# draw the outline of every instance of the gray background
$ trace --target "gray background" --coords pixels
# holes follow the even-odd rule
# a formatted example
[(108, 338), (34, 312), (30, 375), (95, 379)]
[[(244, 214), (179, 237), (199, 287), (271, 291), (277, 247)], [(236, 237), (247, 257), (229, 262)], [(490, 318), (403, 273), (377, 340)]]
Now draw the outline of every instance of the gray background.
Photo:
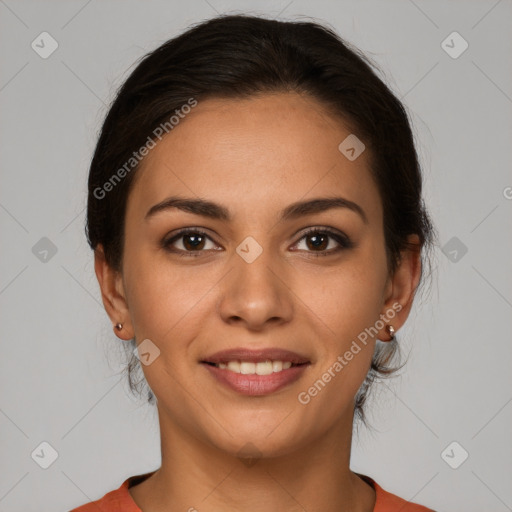
[[(427, 203), (439, 231), (433, 290), (418, 301), (406, 325), (399, 333), (410, 359), (402, 376), (379, 386), (371, 403), (374, 434), (363, 430), (353, 444), (352, 469), (370, 475), (385, 489), (441, 511), (512, 511), (512, 440), (511, 332), (512, 176), (511, 1), (448, 2), (444, 1), (248, 1), (192, 0), (185, 3), (156, 1), (77, 1), (57, 2), (0, 0), (0, 120), (1, 190), (0, 194), (1, 254), (0, 294), (2, 346), (0, 362), (0, 512), (65, 511), (118, 487), (129, 476), (156, 469), (160, 462), (158, 426), (155, 411), (131, 399), (121, 371), (122, 351), (101, 303), (92, 257), (83, 234), (87, 171), (98, 129), (115, 90), (127, 76), (137, 58), (195, 22), (222, 12), (248, 11), (286, 19), (308, 16), (328, 21), (342, 37), (356, 44), (381, 66), (392, 89), (405, 101), (412, 115), (425, 174)], [(59, 454), (49, 469), (42, 469), (30, 455), (46, 440)], [(450, 57), (440, 44), (455, 30), (470, 44), (458, 58)], [(45, 60), (30, 45), (45, 30), (60, 46)], [(459, 461), (464, 448), (469, 458), (455, 470), (440, 455), (453, 440), (460, 444), (449, 454), (451, 463)], [(44, 254), (45, 237), (51, 240), (58, 252)], [(460, 40), (449, 44), (460, 50)], [(453, 262), (453, 249), (460, 256)]]

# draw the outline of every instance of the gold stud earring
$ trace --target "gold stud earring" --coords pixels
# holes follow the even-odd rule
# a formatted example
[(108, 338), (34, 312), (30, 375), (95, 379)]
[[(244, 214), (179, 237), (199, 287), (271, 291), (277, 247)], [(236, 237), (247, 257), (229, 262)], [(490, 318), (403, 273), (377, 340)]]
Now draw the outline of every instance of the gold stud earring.
[(123, 326), (122, 323), (117, 323), (115, 326), (116, 329), (118, 330), (122, 330)]
[(387, 341), (393, 341), (395, 338), (395, 330), (393, 326), (392, 325), (388, 325), (387, 324), (386, 329), (391, 338), (391, 339)]

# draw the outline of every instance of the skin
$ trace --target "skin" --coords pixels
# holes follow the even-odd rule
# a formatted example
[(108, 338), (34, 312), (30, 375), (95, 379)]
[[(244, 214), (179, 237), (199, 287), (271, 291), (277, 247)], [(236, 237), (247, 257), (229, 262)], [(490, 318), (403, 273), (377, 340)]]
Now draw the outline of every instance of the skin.
[[(297, 400), (299, 392), (305, 391), (346, 351), (357, 336), (398, 303), (403, 307), (390, 322), (397, 332), (407, 319), (420, 276), (420, 252), (406, 251), (394, 276), (387, 274), (381, 198), (369, 170), (369, 150), (350, 162), (337, 147), (352, 132), (314, 99), (293, 93), (274, 93), (248, 99), (210, 99), (200, 103), (146, 157), (128, 198), (122, 271), (117, 273), (106, 263), (101, 246), (95, 251), (95, 268), (105, 308), (113, 324), (123, 323), (122, 331), (114, 331), (122, 339), (152, 340), (161, 354), (142, 370), (157, 399), (161, 437), (162, 465), (149, 479), (130, 489), (131, 497), (144, 512), (197, 509), (212, 512), (231, 510), (260, 511), (373, 511), (376, 492), (349, 468), (355, 395), (368, 371), (376, 340), (370, 337), (367, 345), (305, 406)], [(243, 396), (221, 385), (198, 361), (220, 350), (237, 347), (289, 349), (307, 357), (311, 363), (298, 381), (268, 396)], [(208, 199), (229, 208), (233, 221), (216, 220), (172, 208), (145, 219), (148, 209), (170, 196)], [(366, 213), (367, 223), (351, 209), (336, 208), (290, 220), (279, 221), (280, 211), (297, 200), (341, 196), (357, 203)], [(208, 233), (198, 257), (181, 257), (162, 248), (161, 241), (185, 226), (199, 228)], [(303, 232), (309, 227), (328, 227), (347, 235), (355, 245), (324, 256), (315, 255), (341, 246), (330, 237), (319, 250)], [(235, 250), (250, 235), (263, 249), (261, 256), (248, 264)], [(257, 452), (254, 464), (244, 463), (236, 454), (250, 442)], [(191, 252), (190, 238), (184, 236), (173, 242), (174, 249)], [(391, 339), (383, 327), (376, 337), (383, 341)]]

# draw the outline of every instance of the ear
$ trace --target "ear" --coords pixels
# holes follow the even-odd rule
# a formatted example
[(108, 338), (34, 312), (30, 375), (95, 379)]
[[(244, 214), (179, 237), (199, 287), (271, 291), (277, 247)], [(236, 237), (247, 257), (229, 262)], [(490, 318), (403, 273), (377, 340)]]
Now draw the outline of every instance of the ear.
[[(392, 325), (396, 332), (404, 324), (410, 312), (417, 287), (419, 283), (421, 275), (421, 248), (418, 235), (409, 235), (408, 242), (413, 245), (401, 252), (401, 259), (398, 267), (393, 276), (390, 276), (386, 286), (384, 306), (383, 314), (388, 318), (386, 325)], [(380, 340), (389, 340), (390, 336), (385, 326), (378, 335)], [(391, 318), (390, 312), (396, 311), (396, 314)], [(380, 337), (381, 333), (384, 337)]]
[[(118, 271), (114, 270), (106, 261), (103, 247), (100, 243), (94, 251), (94, 261), (95, 271), (101, 290), (103, 304), (112, 323), (115, 334), (121, 339), (126, 340), (132, 339), (134, 335), (123, 285), (122, 274)], [(116, 329), (115, 325), (119, 323), (123, 325), (121, 330)]]

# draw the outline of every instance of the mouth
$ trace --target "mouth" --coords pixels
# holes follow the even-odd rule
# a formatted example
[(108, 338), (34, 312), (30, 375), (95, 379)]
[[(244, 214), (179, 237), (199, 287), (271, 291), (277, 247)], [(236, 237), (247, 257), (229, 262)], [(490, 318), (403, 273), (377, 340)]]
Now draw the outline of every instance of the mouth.
[(266, 395), (277, 391), (294, 382), (302, 376), (305, 370), (311, 363), (310, 359), (288, 350), (276, 349), (251, 350), (245, 349), (234, 349), (218, 352), (200, 361), (200, 362), (218, 382), (240, 394), (249, 395)]
[(275, 360), (268, 360), (261, 362), (235, 360), (216, 363), (205, 361), (201, 361), (205, 364), (224, 370), (239, 374), (248, 375), (258, 375), (263, 376), (281, 372), (290, 368), (310, 364), (306, 362), (302, 363), (292, 363), (291, 361)]

